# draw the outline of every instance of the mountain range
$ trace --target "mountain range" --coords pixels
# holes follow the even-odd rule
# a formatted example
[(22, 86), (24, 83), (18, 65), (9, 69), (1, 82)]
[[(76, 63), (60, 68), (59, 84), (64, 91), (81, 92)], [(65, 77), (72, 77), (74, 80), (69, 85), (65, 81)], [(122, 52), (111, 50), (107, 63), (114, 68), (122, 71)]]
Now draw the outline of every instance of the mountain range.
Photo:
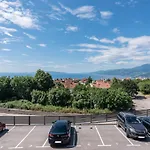
[[(76, 78), (80, 79), (89, 77), (90, 75), (93, 79), (97, 80), (98, 79), (112, 79), (113, 77), (120, 78), (125, 78), (129, 77), (132, 78), (141, 77), (150, 78), (150, 64), (146, 64), (132, 68), (122, 69), (107, 70), (103, 70), (94, 72), (84, 73), (69, 73), (61, 72), (45, 71), (50, 73), (53, 79), (62, 78)], [(22, 73), (15, 73), (9, 72), (11, 73), (6, 73), (2, 72), (1, 74), (0, 72), (0, 76), (8, 76), (12, 77), (17, 76), (34, 76), (35, 74), (35, 72), (31, 72), (27, 73), (26, 72)]]

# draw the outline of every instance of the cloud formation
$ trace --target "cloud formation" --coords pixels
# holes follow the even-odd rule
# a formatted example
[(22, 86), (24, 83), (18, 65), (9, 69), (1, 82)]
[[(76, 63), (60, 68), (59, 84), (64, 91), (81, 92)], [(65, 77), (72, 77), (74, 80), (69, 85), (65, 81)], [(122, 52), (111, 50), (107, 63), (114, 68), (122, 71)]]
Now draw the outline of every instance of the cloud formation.
[(32, 35), (25, 32), (22, 33), (31, 39), (36, 40), (36, 37)]
[(1, 26), (0, 27), (0, 33), (3, 34), (4, 34), (11, 37), (14, 36), (10, 33), (17, 32), (17, 30), (13, 28), (8, 28)]
[(113, 15), (114, 14), (110, 11), (100, 11), (101, 18), (104, 19), (110, 19)]
[(67, 11), (66, 12), (71, 14), (79, 18), (84, 19), (92, 19), (96, 17), (96, 15), (95, 11), (94, 6), (87, 6), (87, 5), (79, 7), (75, 9), (72, 9), (66, 6), (65, 6), (61, 3), (59, 3), (59, 4), (63, 10)]
[(78, 31), (78, 27), (76, 26), (70, 26), (70, 25), (66, 27), (66, 31), (71, 32), (69, 31), (76, 32)]
[(1, 22), (5, 22), (12, 23), (21, 27), (22, 28), (35, 29), (39, 29), (38, 23), (38, 19), (37, 16), (33, 15), (31, 11), (32, 10), (26, 9), (25, 9), (20, 1), (21, 0), (12, 1), (8, 1), (2, 0), (0, 3), (0, 18)]

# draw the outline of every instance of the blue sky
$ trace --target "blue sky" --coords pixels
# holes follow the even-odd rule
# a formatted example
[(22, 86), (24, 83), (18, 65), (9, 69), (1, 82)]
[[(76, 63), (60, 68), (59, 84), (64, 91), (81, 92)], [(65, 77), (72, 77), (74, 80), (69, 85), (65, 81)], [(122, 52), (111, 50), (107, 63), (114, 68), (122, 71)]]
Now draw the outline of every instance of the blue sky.
[(73, 72), (89, 72), (101, 70), (124, 68), (129, 68), (141, 65), (146, 63), (150, 63), (150, 21), (149, 17), (150, 11), (150, 0), (73, 0), (0, 0), (0, 72), (33, 72), (40, 68), (46, 71)]

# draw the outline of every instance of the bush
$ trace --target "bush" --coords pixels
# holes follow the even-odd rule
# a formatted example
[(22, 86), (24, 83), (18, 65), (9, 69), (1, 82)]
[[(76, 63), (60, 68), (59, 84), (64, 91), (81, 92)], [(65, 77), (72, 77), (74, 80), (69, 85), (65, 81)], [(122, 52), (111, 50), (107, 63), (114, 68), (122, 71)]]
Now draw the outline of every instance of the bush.
[(46, 104), (48, 100), (47, 93), (43, 91), (35, 90), (34, 89), (31, 93), (32, 101), (32, 103), (36, 104), (40, 104), (45, 105)]
[(63, 88), (52, 88), (48, 93), (48, 104), (50, 105), (59, 106), (63, 106), (61, 107), (65, 106), (69, 106), (71, 103), (71, 97), (70, 92), (69, 90), (62, 87)]
[(146, 81), (141, 82), (138, 84), (140, 91), (144, 94), (150, 94), (150, 80), (148, 80)]

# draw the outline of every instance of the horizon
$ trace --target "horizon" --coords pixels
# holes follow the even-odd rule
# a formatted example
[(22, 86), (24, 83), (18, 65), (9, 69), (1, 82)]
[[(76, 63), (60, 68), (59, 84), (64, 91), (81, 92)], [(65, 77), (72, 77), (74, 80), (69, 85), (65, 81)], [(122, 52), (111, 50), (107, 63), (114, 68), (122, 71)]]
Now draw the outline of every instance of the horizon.
[[(117, 70), (119, 69), (109, 69), (107, 70), (99, 70), (91, 72), (74, 72), (76, 73), (72, 72), (62, 72), (56, 71), (52, 71), (42, 70), (45, 72), (60, 73), (71, 74), (86, 74), (90, 73), (88, 74), (101, 71), (106, 71)], [(36, 71), (32, 72), (0, 72), (0, 73), (4, 74), (2, 73), (6, 74), (4, 73), (13, 73), (11, 74), (20, 73), (28, 73), (26, 74), (31, 73), (36, 73), (36, 72), (38, 69)], [(150, 64), (142, 64), (142, 65), (129, 68), (119, 68), (122, 69), (133, 69), (137, 67), (140, 67), (144, 65), (150, 65)]]
[(149, 28), (150, 24), (149, 16), (150, 10), (149, 8), (150, 4), (149, 0), (142, 1), (138, 0), (97, 0), (93, 1), (89, 0), (76, 1), (56, 0), (1, 0), (0, 5), (0, 64), (0, 73), (34, 73), (39, 69), (46, 70), (50, 70), (46, 72), (75, 73), (89, 73), (99, 71), (133, 68), (145, 64), (150, 64), (150, 50), (149, 46), (150, 40), (150, 32)]

